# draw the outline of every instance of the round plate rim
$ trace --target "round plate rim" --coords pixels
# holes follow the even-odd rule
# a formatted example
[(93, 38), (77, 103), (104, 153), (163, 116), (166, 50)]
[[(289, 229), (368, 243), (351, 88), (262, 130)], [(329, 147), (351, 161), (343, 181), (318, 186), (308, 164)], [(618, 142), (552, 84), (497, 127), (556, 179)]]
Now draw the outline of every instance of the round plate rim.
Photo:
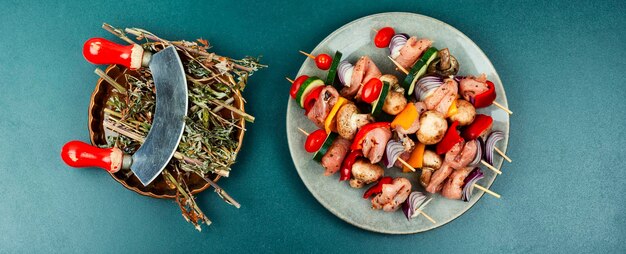
[[(286, 118), (286, 128), (288, 143), (291, 157), (297, 172), (300, 178), (308, 190), (323, 207), (339, 218), (348, 223), (359, 228), (378, 233), (393, 234), (412, 234), (424, 232), (443, 226), (460, 217), (474, 206), (483, 196), (485, 192), (479, 192), (479, 198), (473, 203), (468, 206), (458, 214), (452, 218), (445, 221), (439, 224), (419, 230), (411, 231), (397, 231), (375, 228), (369, 226), (356, 223), (346, 216), (334, 210), (331, 204), (325, 203), (305, 180), (300, 172), (300, 170), (293, 159), (295, 156), (291, 148), (293, 140), (289, 134), (289, 130), (294, 128), (289, 120), (289, 108), (293, 102), (289, 96)], [(477, 44), (463, 33), (454, 27), (440, 20), (421, 14), (406, 12), (383, 12), (362, 17), (352, 21), (335, 30), (316, 45), (312, 52), (318, 52), (322, 46), (334, 36), (350, 27), (354, 24), (362, 21), (366, 19), (370, 19), (381, 16), (411, 15), (431, 20), (441, 24), (456, 33), (476, 47), (479, 53), (488, 61), (484, 63), (494, 70), (494, 78), (496, 83), (502, 86), (502, 94), (498, 97), (504, 106), (508, 108), (508, 102), (505, 91), (498, 73), (490, 60), (487, 56)], [(508, 144), (510, 125), (510, 117), (505, 124), (506, 135), (503, 144), (503, 151), (507, 152)], [(486, 188), (490, 188), (497, 177), (497, 175), (487, 183)], [(297, 76), (301, 75), (305, 67), (303, 63), (298, 71)], [(503, 161), (496, 167), (501, 168)]]

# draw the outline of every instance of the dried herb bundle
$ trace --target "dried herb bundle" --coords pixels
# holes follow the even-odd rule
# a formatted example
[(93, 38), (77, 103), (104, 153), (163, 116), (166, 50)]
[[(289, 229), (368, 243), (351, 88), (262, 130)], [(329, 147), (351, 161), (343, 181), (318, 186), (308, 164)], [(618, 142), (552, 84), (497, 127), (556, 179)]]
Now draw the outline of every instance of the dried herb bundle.
[[(103, 28), (129, 43), (137, 43), (126, 35), (136, 36), (136, 40), (141, 42), (145, 49), (155, 52), (171, 45), (176, 46), (187, 73), (189, 105), (185, 129), (176, 153), (168, 166), (174, 172), (163, 171), (163, 177), (171, 188), (177, 190), (177, 201), (186, 220), (190, 222), (199, 230), (202, 223), (211, 224), (210, 220), (205, 216), (196, 203), (185, 180), (189, 174), (197, 174), (214, 187), (216, 192), (228, 203), (238, 207), (238, 203), (213, 181), (209, 179), (211, 174), (217, 174), (228, 178), (231, 167), (236, 160), (239, 141), (236, 135), (239, 131), (243, 131), (239, 122), (242, 118), (252, 123), (255, 118), (233, 106), (235, 100), (245, 101), (239, 94), (245, 87), (248, 78), (257, 70), (266, 66), (259, 64), (259, 59), (250, 57), (239, 60), (235, 60), (208, 52), (209, 45), (206, 40), (200, 39), (196, 42), (182, 41), (167, 41), (145, 30), (136, 28), (117, 29), (105, 23)], [(126, 87), (120, 85), (99, 69), (95, 72), (113, 86), (114, 95), (109, 98), (105, 112), (106, 117), (104, 127), (120, 135), (108, 137), (108, 145), (117, 147), (130, 154), (134, 153), (140, 146), (151, 127), (155, 105), (156, 93), (150, 70), (146, 68), (137, 69), (138, 75), (125, 75)], [(228, 115), (221, 113), (222, 109), (227, 109)]]

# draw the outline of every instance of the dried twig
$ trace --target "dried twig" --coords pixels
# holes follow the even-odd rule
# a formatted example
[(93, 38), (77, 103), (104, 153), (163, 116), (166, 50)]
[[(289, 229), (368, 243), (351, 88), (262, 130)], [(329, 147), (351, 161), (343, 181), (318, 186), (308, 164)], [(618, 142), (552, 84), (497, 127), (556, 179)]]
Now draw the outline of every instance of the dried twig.
[(114, 80), (114, 79), (108, 76), (105, 72), (98, 68), (96, 68), (94, 72), (99, 76), (109, 83), (111, 85), (117, 90), (121, 93), (125, 93), (124, 94), (127, 92), (125, 88)]
[[(193, 196), (187, 194), (188, 190), (184, 189), (178, 181), (167, 171), (163, 171), (164, 177), (170, 182), (175, 185), (180, 195), (184, 196), (184, 201), (179, 201), (180, 206), (183, 213), (184, 218), (189, 222), (193, 223), (195, 227), (198, 231), (201, 231), (200, 223), (198, 222), (203, 222), (207, 225), (213, 224), (208, 218), (202, 211), (198, 206)], [(188, 203), (191, 207), (191, 211), (186, 210), (182, 204)], [(192, 212), (194, 218), (189, 217), (190, 212)]]
[[(209, 53), (205, 51), (198, 50), (197, 48), (190, 47), (186, 45), (183, 41), (175, 42), (171, 42), (163, 39), (145, 30), (137, 28), (126, 28), (125, 32), (136, 36), (139, 38), (145, 38), (150, 40), (157, 41), (170, 45), (173, 45), (180, 49), (194, 54), (211, 58), (211, 60), (222, 61), (232, 61), (232, 59), (216, 55), (213, 53)], [(239, 64), (233, 62), (234, 67), (243, 71), (250, 72), (254, 71), (252, 68), (243, 66)]]
[[(106, 120), (102, 122), (104, 127), (119, 134), (130, 138), (140, 143), (142, 143), (146, 140), (138, 134), (116, 125), (116, 124), (109, 120)], [(216, 193), (226, 202), (240, 209), (240, 204), (235, 200), (222, 188), (216, 183), (202, 174), (195, 172), (195, 173), (209, 183), (215, 190)], [(187, 163), (199, 165), (201, 166), (203, 164), (199, 161), (185, 156), (179, 152), (175, 152), (174, 157)]]
[(124, 32), (121, 30), (117, 29), (110, 25), (106, 23), (103, 23), (102, 28), (111, 33), (117, 36), (121, 39), (130, 44), (137, 44), (133, 40), (126, 36)]
[(218, 106), (226, 108), (236, 114), (242, 117), (246, 120), (250, 122), (254, 122), (255, 119), (256, 118), (242, 111), (223, 102), (218, 100), (213, 99), (213, 100), (208, 101), (211, 103), (218, 105)]

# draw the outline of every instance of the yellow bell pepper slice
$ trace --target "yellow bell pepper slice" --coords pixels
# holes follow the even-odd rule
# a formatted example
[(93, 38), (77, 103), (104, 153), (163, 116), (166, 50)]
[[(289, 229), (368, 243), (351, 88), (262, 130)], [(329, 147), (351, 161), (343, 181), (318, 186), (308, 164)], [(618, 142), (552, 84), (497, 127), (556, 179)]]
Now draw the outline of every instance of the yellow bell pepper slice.
[(391, 123), (391, 128), (396, 128), (399, 124), (403, 129), (408, 130), (411, 126), (416, 118), (419, 117), (419, 114), (416, 107), (415, 107), (414, 103), (408, 103), (404, 109), (397, 115)]
[[(417, 142), (415, 149), (412, 152), (409, 158), (406, 162), (414, 168), (422, 168), (423, 164), (423, 157), (425, 150), (425, 144)], [(403, 167), (403, 172), (412, 172), (408, 167), (404, 166)]]
[(348, 102), (345, 98), (341, 97), (340, 96), (337, 100), (337, 101), (329, 113), (329, 114), (326, 119), (324, 125), (326, 133), (328, 134), (334, 131), (336, 131), (336, 122), (335, 117), (338, 111), (341, 107), (342, 106)]
[(448, 118), (458, 113), (457, 102), (457, 100), (455, 100), (451, 105), (449, 108), (447, 113), (446, 114), (445, 118)]

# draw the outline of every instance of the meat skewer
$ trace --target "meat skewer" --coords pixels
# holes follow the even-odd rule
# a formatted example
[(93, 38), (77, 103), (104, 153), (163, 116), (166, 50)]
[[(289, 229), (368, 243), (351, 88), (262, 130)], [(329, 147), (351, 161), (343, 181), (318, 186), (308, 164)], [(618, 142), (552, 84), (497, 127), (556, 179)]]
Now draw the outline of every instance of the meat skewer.
[[(404, 73), (406, 75), (410, 74), (409, 73), (409, 71), (407, 70), (390, 56), (387, 57), (396, 65), (397, 69)], [(509, 110), (509, 109), (498, 103), (494, 100), (493, 102), (492, 100), (492, 104), (503, 110), (507, 113), (511, 115), (513, 112)]]
[[(456, 143), (453, 148), (448, 151), (445, 156), (444, 162), (440, 169), (435, 172), (430, 179), (426, 188), (427, 191), (433, 193), (441, 191), (442, 196), (452, 199), (461, 199), (463, 191), (462, 185), (468, 184), (464, 181), (474, 169), (481, 171), (477, 168), (475, 168), (477, 159), (483, 156), (480, 150), (480, 145), (478, 141), (474, 140), (472, 141)], [(501, 196), (490, 191), (490, 194), (498, 198)], [(485, 188), (480, 185), (479, 189), (484, 190)], [(474, 187), (479, 185), (473, 182)]]
[[(502, 174), (502, 172), (498, 169), (481, 159), (481, 163), (488, 168), (498, 174)], [(413, 167), (408, 163), (404, 160), (400, 158), (396, 160), (406, 166), (412, 171), (415, 172), (415, 168)], [(316, 125), (320, 126), (320, 125), (323, 121), (323, 119), (321, 120), (317, 119), (316, 121)], [(321, 112), (317, 115), (320, 115), (320, 117), (324, 117), (326, 112)], [(313, 116), (317, 112), (313, 111), (311, 115)], [(287, 78), (285, 78), (289, 81), (293, 83), (291, 79)], [(326, 109), (322, 111), (327, 111), (330, 109)]]
[(472, 102), (476, 108), (486, 107), (493, 104), (503, 110), (510, 115), (514, 113), (508, 109), (495, 101), (496, 97), (496, 93), (494, 85), (491, 81), (487, 80), (486, 76), (484, 73), (477, 77), (468, 76), (470, 77), (457, 78), (459, 81), (459, 89), (465, 99)]
[[(404, 160), (400, 158), (398, 158), (397, 161), (401, 163), (408, 168), (413, 172), (416, 172), (416, 169), (409, 164)], [(300, 132), (301, 132), (306, 136), (307, 136), (310, 134), (301, 128), (298, 128)]]

